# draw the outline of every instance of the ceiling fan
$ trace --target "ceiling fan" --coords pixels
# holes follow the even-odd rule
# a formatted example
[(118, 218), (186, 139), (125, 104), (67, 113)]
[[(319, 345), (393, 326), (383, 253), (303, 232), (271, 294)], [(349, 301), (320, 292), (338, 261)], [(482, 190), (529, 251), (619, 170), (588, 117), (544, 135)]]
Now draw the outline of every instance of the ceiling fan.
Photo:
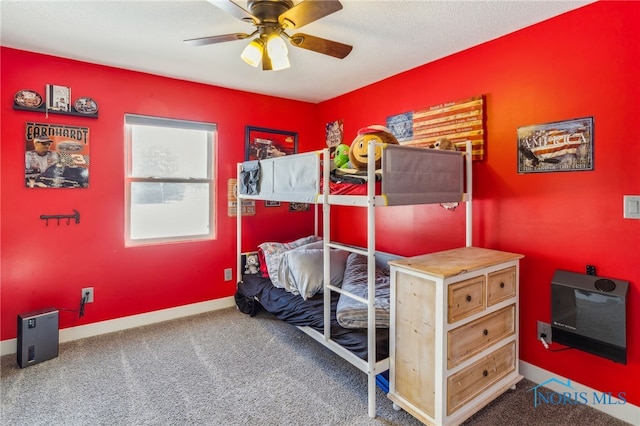
[(287, 34), (285, 30), (299, 28), (342, 9), (342, 4), (337, 0), (303, 0), (295, 6), (292, 0), (251, 0), (247, 2), (248, 11), (230, 0), (207, 0), (211, 3), (235, 17), (256, 27), (251, 34), (237, 33), (183, 40), (186, 44), (197, 46), (206, 45), (255, 37), (243, 51), (241, 57), (248, 64), (256, 67), (262, 62), (262, 70), (277, 70), (289, 68), (288, 50), (284, 40), (288, 40), (292, 46), (301, 48), (342, 59), (346, 57), (352, 50), (352, 46), (303, 33)]

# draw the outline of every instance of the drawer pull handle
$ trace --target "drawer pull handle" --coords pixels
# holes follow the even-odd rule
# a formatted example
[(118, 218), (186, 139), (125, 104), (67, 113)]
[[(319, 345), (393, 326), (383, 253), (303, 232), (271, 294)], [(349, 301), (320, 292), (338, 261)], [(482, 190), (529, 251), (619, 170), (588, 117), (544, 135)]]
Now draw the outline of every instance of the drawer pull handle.
[(467, 295), (466, 297), (466, 301), (469, 302), (473, 299), (472, 298), (471, 295)]
[(501, 282), (500, 284), (500, 288), (504, 288), (505, 286), (504, 282)]
[(483, 376), (486, 377), (488, 376), (488, 371), (486, 370), (483, 371)]
[(486, 336), (488, 335), (488, 330), (486, 329), (483, 330), (483, 335)]

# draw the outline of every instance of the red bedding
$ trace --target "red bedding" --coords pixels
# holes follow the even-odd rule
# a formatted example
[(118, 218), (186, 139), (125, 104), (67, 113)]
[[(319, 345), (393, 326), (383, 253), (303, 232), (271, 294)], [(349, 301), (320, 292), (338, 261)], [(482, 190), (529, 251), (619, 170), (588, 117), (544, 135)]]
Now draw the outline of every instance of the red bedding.
[[(330, 182), (330, 193), (333, 195), (367, 195), (367, 184), (340, 183), (334, 182)], [(376, 182), (376, 195), (380, 194), (381, 190), (381, 186), (380, 182)]]

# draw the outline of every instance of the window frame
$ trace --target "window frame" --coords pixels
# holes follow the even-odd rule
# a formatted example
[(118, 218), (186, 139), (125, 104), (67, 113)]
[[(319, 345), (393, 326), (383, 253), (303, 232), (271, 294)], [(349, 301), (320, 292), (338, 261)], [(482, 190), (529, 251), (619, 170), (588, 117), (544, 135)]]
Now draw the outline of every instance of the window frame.
[[(175, 243), (185, 243), (206, 240), (213, 240), (217, 238), (216, 189), (217, 175), (217, 124), (186, 120), (133, 114), (125, 114), (124, 120), (125, 140), (125, 226), (124, 233), (125, 247), (132, 247), (148, 245), (157, 245)], [(209, 185), (209, 207), (208, 224), (209, 232), (195, 235), (185, 235), (165, 237), (139, 238), (131, 239), (131, 233), (132, 187), (134, 183), (204, 183)], [(133, 176), (133, 126), (144, 126), (163, 127), (194, 130), (207, 131), (207, 169), (205, 178), (145, 177)]]

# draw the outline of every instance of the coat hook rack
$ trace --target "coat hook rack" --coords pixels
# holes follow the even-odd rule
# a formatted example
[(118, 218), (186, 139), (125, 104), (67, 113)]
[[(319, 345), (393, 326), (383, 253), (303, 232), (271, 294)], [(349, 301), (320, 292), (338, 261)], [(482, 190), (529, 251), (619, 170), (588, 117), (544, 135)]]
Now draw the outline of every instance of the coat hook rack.
[(74, 214), (68, 215), (42, 215), (41, 214), (40, 219), (45, 220), (46, 226), (48, 226), (49, 220), (53, 219), (57, 220), (57, 224), (59, 227), (60, 223), (61, 218), (62, 219), (66, 219), (66, 222), (68, 226), (72, 220), (70, 219), (74, 219), (75, 223), (78, 224), (80, 223), (80, 213), (76, 210), (74, 208)]

